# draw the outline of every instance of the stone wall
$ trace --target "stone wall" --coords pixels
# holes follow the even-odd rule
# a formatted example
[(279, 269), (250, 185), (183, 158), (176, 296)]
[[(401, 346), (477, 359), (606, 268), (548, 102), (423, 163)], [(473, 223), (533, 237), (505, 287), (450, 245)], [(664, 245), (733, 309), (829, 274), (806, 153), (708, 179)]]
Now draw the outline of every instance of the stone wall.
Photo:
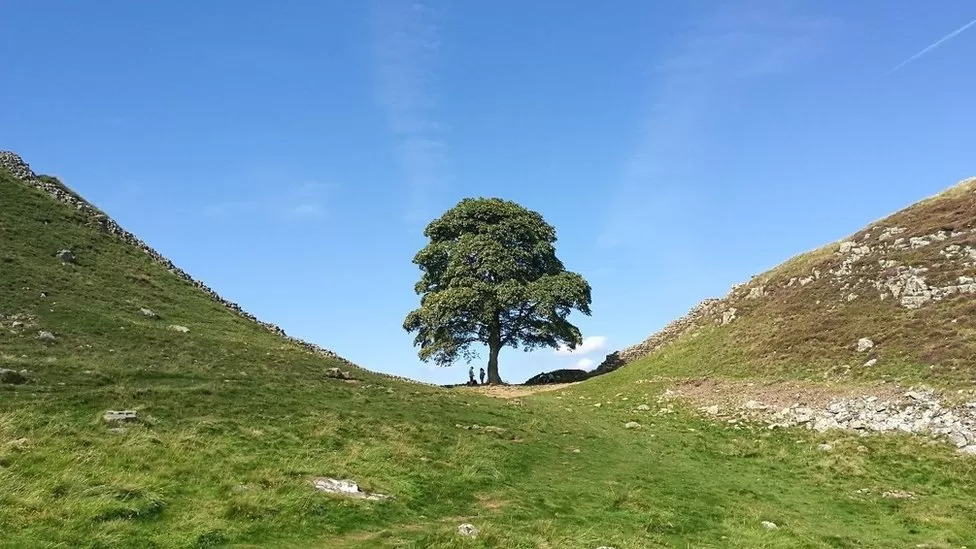
[(116, 237), (125, 243), (137, 247), (147, 254), (152, 260), (160, 264), (176, 276), (195, 286), (213, 299), (237, 314), (260, 325), (264, 328), (310, 351), (349, 364), (353, 364), (329, 350), (308, 342), (287, 335), (283, 329), (274, 324), (261, 321), (238, 305), (223, 298), (212, 289), (194, 278), (174, 264), (92, 205), (51, 178), (39, 178), (17, 154), (7, 151), (0, 151), (0, 169), (4, 169), (20, 180), (50, 195), (55, 199), (72, 207), (85, 215), (103, 231)]

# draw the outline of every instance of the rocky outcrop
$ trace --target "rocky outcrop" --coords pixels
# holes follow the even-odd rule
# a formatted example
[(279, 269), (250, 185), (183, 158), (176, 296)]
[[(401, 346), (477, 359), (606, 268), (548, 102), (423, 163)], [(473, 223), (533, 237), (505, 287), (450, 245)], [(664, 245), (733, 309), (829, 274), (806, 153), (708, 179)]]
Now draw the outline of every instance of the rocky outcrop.
[[(209, 287), (192, 277), (134, 235), (123, 228), (116, 222), (55, 179), (50, 177), (37, 176), (17, 154), (7, 151), (0, 151), (0, 169), (4, 169), (25, 183), (46, 193), (55, 199), (72, 207), (85, 216), (103, 232), (113, 235), (125, 243), (140, 249), (151, 259), (165, 268), (171, 273), (206, 293), (211, 299), (222, 304), (235, 313), (258, 324), (268, 330), (312, 352), (350, 364), (352, 363), (329, 350), (316, 345), (287, 335), (284, 330), (273, 324), (259, 320), (236, 303), (226, 300)], [(74, 256), (69, 250), (60, 250), (57, 256), (64, 262), (70, 253), (70, 261), (74, 261)]]
[(548, 372), (540, 373), (525, 381), (524, 385), (536, 385), (560, 383), (570, 383), (584, 380), (595, 374), (579, 369), (561, 369)]
[[(745, 318), (755, 315), (777, 320), (815, 314), (821, 318), (846, 306), (857, 307), (869, 299), (893, 304), (902, 309), (911, 310), (934, 306), (941, 301), (957, 298), (976, 300), (976, 178), (964, 181), (942, 194), (901, 211), (843, 241), (799, 257), (746, 283), (734, 286), (724, 298), (706, 300), (644, 341), (611, 355), (615, 361), (602, 364), (596, 371), (608, 371), (653, 353), (671, 342), (710, 326), (737, 326)], [(778, 303), (777, 308), (768, 307), (769, 303)], [(899, 313), (888, 310), (891, 318)]]

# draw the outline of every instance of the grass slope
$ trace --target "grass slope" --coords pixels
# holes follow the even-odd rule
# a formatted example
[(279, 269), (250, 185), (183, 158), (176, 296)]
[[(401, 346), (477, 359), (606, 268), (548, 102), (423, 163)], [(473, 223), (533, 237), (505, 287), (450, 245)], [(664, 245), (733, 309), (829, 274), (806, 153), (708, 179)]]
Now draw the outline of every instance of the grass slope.
[[(620, 352), (630, 361), (647, 356), (682, 338), (701, 338), (693, 346), (703, 345), (709, 349), (694, 366), (712, 375), (776, 376), (812, 379), (842, 373), (852, 378), (899, 380), (945, 386), (972, 385), (976, 380), (976, 293), (967, 288), (915, 308), (904, 307), (890, 291), (909, 268), (918, 271), (914, 283), (943, 288), (976, 277), (976, 179), (965, 181), (932, 198), (926, 199), (871, 225), (846, 239), (846, 247), (838, 242), (798, 256), (736, 288), (728, 296), (712, 303), (701, 313), (691, 315), (675, 330), (666, 329), (639, 344)], [(856, 350), (856, 342), (866, 336), (877, 345), (868, 354)], [(872, 368), (860, 367), (871, 357), (879, 360)], [(734, 313), (734, 320), (726, 322), (722, 315)], [(900, 289), (907, 295), (912, 285)]]
[[(332, 362), (282, 339), (221, 307), (138, 252), (93, 229), (75, 212), (0, 172), (0, 314), (26, 316), (28, 325), (15, 328), (6, 320), (0, 329), (0, 367), (29, 370), (28, 384), (0, 386), (0, 547), (310, 547), (581, 548), (714, 547), (957, 547), (975, 541), (974, 460), (961, 459), (950, 448), (897, 437), (857, 437), (801, 431), (733, 430), (703, 421), (680, 407), (667, 414), (634, 411), (643, 402), (656, 409), (655, 397), (666, 387), (642, 379), (644, 368), (628, 368), (565, 390), (508, 401), (407, 383), (354, 369), (358, 384), (323, 377)], [(323, 475), (355, 479), (367, 488), (394, 494), (396, 499), (383, 502), (350, 501), (314, 492), (309, 479)], [(105, 409), (138, 409), (142, 421), (113, 433), (100, 419)], [(693, 365), (702, 352), (691, 350), (659, 359)], [(456, 526), (471, 521), (481, 530), (476, 539), (459, 538)], [(63, 247), (75, 251), (77, 264), (63, 266), (53, 255)], [(911, 500), (883, 499), (883, 490), (907, 490), (918, 496)], [(45, 343), (35, 336), (40, 329), (55, 332), (58, 341)], [(838, 451), (817, 453), (816, 444), (829, 440)], [(141, 306), (159, 313), (155, 320), (140, 314)], [(761, 528), (763, 519), (778, 523), (777, 531)], [(170, 323), (187, 326), (189, 334), (168, 329)], [(624, 429), (634, 419), (644, 428)], [(498, 429), (464, 429), (475, 424)]]

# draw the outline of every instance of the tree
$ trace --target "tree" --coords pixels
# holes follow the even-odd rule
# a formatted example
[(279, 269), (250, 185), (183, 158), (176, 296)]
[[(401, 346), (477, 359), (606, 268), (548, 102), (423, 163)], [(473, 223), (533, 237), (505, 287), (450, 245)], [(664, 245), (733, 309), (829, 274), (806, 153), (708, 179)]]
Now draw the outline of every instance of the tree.
[(526, 349), (564, 345), (573, 348), (581, 343), (580, 330), (566, 319), (573, 310), (590, 315), (591, 287), (579, 274), (567, 271), (555, 254), (556, 230), (539, 214), (510, 201), (491, 197), (463, 200), (427, 226), (424, 233), (430, 242), (413, 259), (423, 273), (414, 290), (421, 296), (420, 307), (407, 315), (403, 329), (415, 334), (414, 344), (420, 347), (418, 354), (422, 360), (446, 367), (461, 357), (469, 361), (477, 355), (471, 347), (479, 342), (489, 349), (488, 383), (501, 383), (498, 368), (498, 355), (503, 346)]

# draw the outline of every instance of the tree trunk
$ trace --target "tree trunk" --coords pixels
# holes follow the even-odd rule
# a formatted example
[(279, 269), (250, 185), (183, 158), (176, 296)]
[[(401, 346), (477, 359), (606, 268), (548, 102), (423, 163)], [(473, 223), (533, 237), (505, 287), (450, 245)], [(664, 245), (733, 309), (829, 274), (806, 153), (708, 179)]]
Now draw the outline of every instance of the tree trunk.
[(502, 384), (498, 369), (498, 357), (502, 346), (499, 322), (498, 323), (497, 316), (495, 322), (490, 326), (489, 341), (489, 359), (487, 368), (488, 384)]

